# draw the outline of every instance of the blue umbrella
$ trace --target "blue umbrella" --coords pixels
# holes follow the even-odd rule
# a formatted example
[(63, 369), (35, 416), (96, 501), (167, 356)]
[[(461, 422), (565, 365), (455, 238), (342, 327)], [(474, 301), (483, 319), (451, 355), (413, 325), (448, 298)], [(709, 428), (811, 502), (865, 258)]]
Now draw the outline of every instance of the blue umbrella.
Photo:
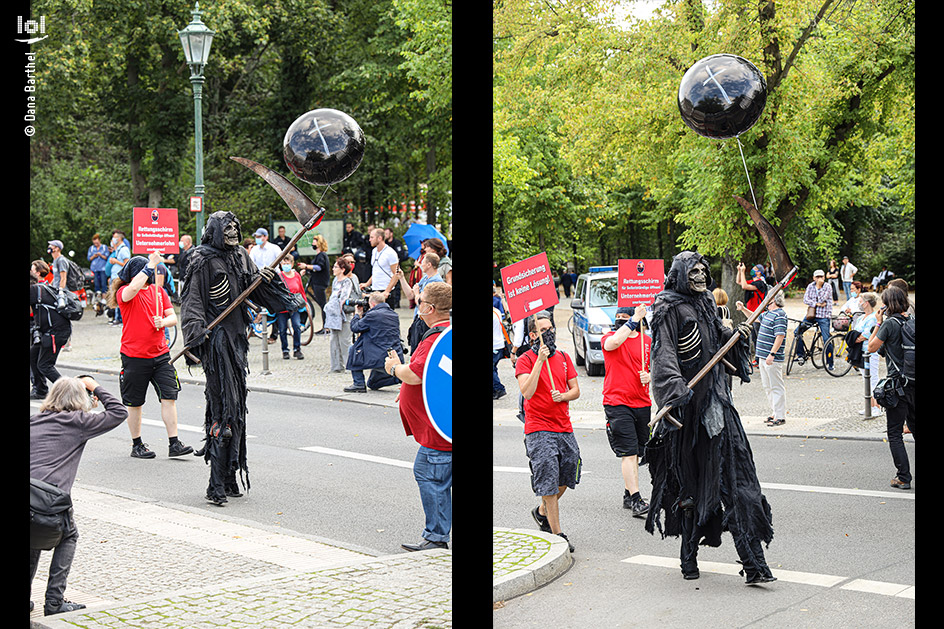
[(413, 223), (408, 229), (403, 238), (408, 250), (409, 256), (417, 260), (420, 252), (420, 245), (422, 241), (431, 238), (438, 238), (442, 243), (448, 253), (448, 246), (445, 238), (435, 227), (425, 224)]

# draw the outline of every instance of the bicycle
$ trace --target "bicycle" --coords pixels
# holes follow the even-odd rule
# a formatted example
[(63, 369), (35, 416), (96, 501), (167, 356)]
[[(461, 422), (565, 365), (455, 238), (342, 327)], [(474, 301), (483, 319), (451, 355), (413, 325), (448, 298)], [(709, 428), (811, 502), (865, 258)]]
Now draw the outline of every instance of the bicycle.
[(826, 372), (835, 377), (840, 377), (848, 373), (852, 366), (848, 359), (849, 348), (845, 338), (845, 333), (841, 332), (837, 332), (830, 336), (824, 346), (824, 352), (825, 356), (832, 357), (832, 368), (827, 362), (826, 367)]
[[(805, 320), (792, 319), (788, 317), (788, 321), (798, 324), (798, 328), (794, 328), (793, 339), (787, 356), (786, 375), (790, 374), (795, 360), (800, 360), (800, 365), (808, 358), (816, 369), (824, 368), (824, 342), (818, 325)], [(803, 337), (809, 329), (814, 329), (814, 336), (808, 348)], [(802, 347), (802, 359), (797, 351)]]
[[(249, 335), (267, 340), (269, 326), (274, 325), (276, 321), (276, 315), (265, 309), (258, 310), (251, 305), (247, 305), (247, 310), (252, 321), (249, 326)], [(307, 346), (311, 341), (314, 335), (313, 320), (315, 311), (310, 300), (306, 294), (305, 306), (299, 309), (301, 325), (300, 330), (301, 337), (300, 345)], [(289, 334), (294, 333), (290, 324), (286, 329)], [(265, 316), (261, 319), (257, 315), (264, 312)]]

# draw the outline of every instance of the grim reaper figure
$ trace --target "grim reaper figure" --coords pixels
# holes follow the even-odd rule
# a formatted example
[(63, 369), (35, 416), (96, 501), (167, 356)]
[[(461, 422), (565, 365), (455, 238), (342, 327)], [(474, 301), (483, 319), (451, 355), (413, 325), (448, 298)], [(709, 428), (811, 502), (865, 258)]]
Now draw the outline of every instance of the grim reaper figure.
[[(201, 243), (191, 254), (182, 292), (181, 316), (185, 345), (203, 367), (206, 378), (205, 446), (194, 455), (203, 456), (210, 466), (210, 478), (206, 496), (208, 501), (221, 506), (230, 497), (243, 496), (236, 481), (236, 470), (239, 470), (244, 489), (249, 489), (246, 443), (246, 435), (248, 352), (247, 328), (251, 319), (246, 307), (239, 305), (211, 330), (206, 329), (259, 275), (260, 271), (240, 244), (242, 237), (239, 220), (230, 212), (216, 212), (209, 216)], [(291, 294), (274, 271), (266, 267), (261, 271), (264, 281), (249, 295), (253, 302), (275, 312), (295, 306)], [(188, 355), (188, 365), (194, 364)]]
[(685, 251), (674, 257), (663, 291), (657, 295), (653, 306), (651, 383), (655, 401), (661, 407), (671, 405), (670, 415), (683, 425), (678, 429), (663, 418), (646, 449), (653, 486), (650, 507), (645, 526), (652, 535), (655, 525), (663, 536), (681, 536), (681, 569), (684, 579), (698, 579), (697, 554), (698, 544), (720, 547), (722, 531), (730, 531), (748, 584), (764, 583), (776, 580), (766, 563), (761, 542), (769, 545), (773, 535), (771, 510), (759, 484), (750, 447), (726, 383), (724, 363), (719, 363), (690, 390), (687, 384), (734, 333), (742, 336), (725, 358), (743, 382), (748, 382), (750, 328), (743, 324), (736, 332), (722, 326), (710, 290), (713, 284), (706, 259), (696, 252)]

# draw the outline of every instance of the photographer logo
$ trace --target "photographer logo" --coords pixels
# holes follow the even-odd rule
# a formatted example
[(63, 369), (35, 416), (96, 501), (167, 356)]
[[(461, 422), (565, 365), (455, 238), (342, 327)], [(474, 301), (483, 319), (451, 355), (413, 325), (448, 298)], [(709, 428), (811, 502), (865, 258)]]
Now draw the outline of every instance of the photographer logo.
[(47, 37), (45, 33), (45, 16), (41, 16), (38, 22), (35, 20), (28, 20), (24, 21), (22, 16), (18, 16), (17, 23), (17, 34), (23, 34), (32, 35), (41, 34), (43, 36), (26, 39), (15, 39), (15, 41), (31, 44), (41, 41)]

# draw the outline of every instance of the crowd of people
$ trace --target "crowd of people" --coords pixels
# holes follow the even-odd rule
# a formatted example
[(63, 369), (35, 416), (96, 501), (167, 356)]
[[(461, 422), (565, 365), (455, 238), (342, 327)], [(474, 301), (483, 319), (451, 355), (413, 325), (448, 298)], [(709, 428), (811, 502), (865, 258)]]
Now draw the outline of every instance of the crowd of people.
[[(264, 280), (251, 296), (274, 314), (284, 359), (305, 359), (300, 349), (299, 311), (308, 298), (320, 307), (319, 334), (330, 335), (328, 362), (332, 372), (351, 372), (352, 383), (345, 392), (363, 392), (399, 384), (398, 404), (405, 433), (420, 444), (413, 469), (426, 519), (421, 542), (401, 545), (408, 552), (448, 547), (451, 524), (452, 445), (434, 429), (423, 401), (422, 380), (426, 359), (437, 336), (451, 323), (452, 265), (445, 244), (437, 238), (424, 239), (410, 274), (400, 266), (410, 256), (391, 230), (369, 226), (366, 239), (348, 222), (345, 227), (344, 249), (331, 263), (323, 236), (314, 237), (315, 256), (303, 260), (296, 249), (282, 254), (289, 241), (282, 227), (271, 241), (266, 227), (256, 229), (251, 240), (242, 241), (239, 221), (229, 212), (218, 212), (210, 217), (200, 246), (185, 234), (175, 255), (134, 256), (123, 232), (115, 229), (107, 246), (96, 233), (88, 250), (93, 289), (88, 299), (95, 313), (122, 330), (117, 348), (122, 364), (119, 397), (108, 393), (90, 377), (64, 378), (56, 368), (57, 358), (72, 336), (72, 320), (61, 309), (69, 268), (61, 240), (48, 241), (51, 264), (39, 259), (31, 263), (31, 400), (43, 400), (38, 414), (31, 416), (31, 478), (55, 483), (68, 494), (86, 441), (127, 421), (131, 440), (131, 458), (152, 459), (157, 455), (142, 439), (142, 409), (150, 387), (158, 398), (168, 439), (168, 456), (202, 455), (211, 467), (206, 499), (220, 507), (249, 488), (245, 441), (245, 374), (249, 317), (244, 307), (225, 317), (215, 329), (207, 324), (258, 276)], [(200, 355), (206, 375), (206, 444), (198, 451), (180, 441), (177, 432), (177, 400), (180, 384), (170, 357), (166, 328), (181, 326), (190, 361)], [(67, 531), (53, 552), (44, 610), (49, 615), (83, 608), (63, 597), (78, 535), (69, 511)], [(410, 349), (405, 351), (399, 317), (394, 311), (405, 296), (413, 315), (407, 338)], [(42, 550), (31, 546), (31, 583)], [(89, 413), (92, 396), (103, 403), (107, 413)], [(287, 344), (288, 328), (292, 328), (292, 355)], [(242, 490), (236, 480), (237, 470), (243, 483)], [(52, 453), (69, 452), (66, 459)]]
[[(666, 512), (665, 534), (683, 535), (681, 561), (684, 578), (697, 578), (697, 542), (716, 544), (721, 542), (694, 490), (669, 503), (663, 493), (669, 488), (678, 493), (683, 474), (666, 481), (666, 467), (690, 465), (678, 451), (666, 457), (664, 450), (673, 434), (658, 432), (667, 420), (649, 425), (653, 401), (672, 408), (668, 417), (720, 417), (726, 396), (700, 384), (689, 390), (687, 378), (696, 372), (689, 365), (703, 365), (719, 345), (705, 341), (739, 332), (743, 338), (743, 364), (729, 352), (725, 367), (716, 366), (716, 380), (730, 390), (732, 378), (758, 372), (771, 411), (766, 426), (783, 426), (787, 420), (787, 386), (783, 373), (788, 325), (783, 291), (763, 303), (776, 281), (768, 265), (738, 266), (736, 281), (744, 296), (734, 302), (746, 318), (758, 312), (753, 326), (734, 325), (726, 291), (711, 285), (711, 321), (707, 321), (696, 279), (688, 290), (679, 279), (656, 298), (656, 307), (647, 316), (645, 308), (617, 308), (612, 329), (601, 338), (605, 364), (602, 401), (608, 441), (619, 461), (624, 484), (623, 507), (637, 517), (646, 516), (650, 533), (654, 523), (662, 530), (658, 511), (680, 506), (677, 513)], [(827, 340), (834, 329), (846, 330), (850, 362), (870, 382), (872, 418), (886, 414), (885, 430), (896, 473), (889, 486), (910, 490), (912, 477), (902, 435), (914, 432), (914, 304), (908, 300), (908, 283), (883, 269), (868, 285), (854, 279), (858, 270), (845, 257), (842, 265), (831, 263), (829, 273), (817, 268), (801, 294), (807, 312), (795, 334), (815, 325)], [(581, 461), (567, 405), (581, 395), (576, 370), (569, 354), (556, 346), (553, 313), (544, 311), (511, 324), (502, 290), (493, 283), (493, 400), (508, 395), (497, 370), (501, 360), (512, 360), (533, 490), (540, 501), (531, 514), (541, 530), (568, 538), (561, 530), (560, 498), (579, 483)], [(773, 580), (758, 542), (770, 540), (769, 510), (757, 484), (742, 497), (722, 496), (725, 508), (740, 509), (736, 500), (744, 500), (752, 511), (756, 528), (739, 542), (738, 553), (747, 568), (748, 583)], [(643, 497), (638, 484), (638, 465), (647, 463), (653, 473), (653, 505)], [(656, 327), (671, 346), (661, 349), (662, 365), (651, 365), (650, 349), (659, 343)], [(729, 455), (754, 468), (748, 452), (739, 445)], [(741, 429), (738, 434), (727, 434), (727, 443), (747, 443)], [(888, 376), (880, 380), (880, 359), (884, 357)], [(688, 260), (697, 275), (697, 253)], [(696, 517), (700, 508), (702, 521), (694, 523), (687, 518)], [(663, 313), (679, 311), (672, 319)], [(672, 262), (681, 264), (682, 253)]]

